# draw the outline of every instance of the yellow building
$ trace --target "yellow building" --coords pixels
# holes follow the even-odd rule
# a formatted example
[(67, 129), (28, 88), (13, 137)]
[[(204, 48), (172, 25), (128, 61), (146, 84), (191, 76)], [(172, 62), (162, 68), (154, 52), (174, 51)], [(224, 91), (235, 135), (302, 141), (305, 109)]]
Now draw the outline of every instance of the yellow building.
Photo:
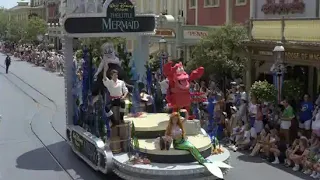
[[(302, 77), (306, 87), (305, 91), (311, 95), (315, 96), (320, 89), (320, 22), (320, 18), (289, 18), (287, 19), (283, 18), (281, 19), (255, 20), (250, 20), (249, 31), (249, 35), (250, 39), (245, 43), (248, 49), (249, 54), (248, 57), (246, 79), (247, 88), (249, 89), (252, 83), (262, 74), (271, 76), (270, 73), (270, 68), (275, 61), (275, 58), (273, 52), (274, 47), (280, 44), (285, 48), (285, 55), (284, 62), (290, 70), (293, 75)], [(289, 75), (285, 74), (285, 77)]]
[(34, 7), (30, 7), (28, 2), (22, 0), (22, 1), (17, 2), (17, 6), (14, 7), (8, 10), (9, 14), (9, 20), (16, 20), (20, 22), (26, 21), (30, 16), (37, 16), (41, 18), (46, 19), (46, 10), (44, 6), (42, 5)]

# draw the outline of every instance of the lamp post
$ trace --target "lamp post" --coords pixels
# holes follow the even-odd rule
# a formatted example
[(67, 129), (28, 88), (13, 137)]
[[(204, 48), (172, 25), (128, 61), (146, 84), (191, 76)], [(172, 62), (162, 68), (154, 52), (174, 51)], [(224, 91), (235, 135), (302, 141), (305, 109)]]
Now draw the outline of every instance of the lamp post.
[(164, 38), (163, 36), (159, 41), (159, 48), (160, 54), (159, 52), (160, 68), (160, 72), (162, 76), (163, 74), (163, 68), (164, 64), (168, 61), (167, 44), (167, 42)]
[(284, 63), (285, 59), (285, 50), (283, 46), (282, 45), (278, 45), (277, 47), (276, 45), (273, 51), (274, 61), (274, 63), (271, 68), (271, 72), (273, 73), (274, 81), (277, 91), (277, 97), (278, 103), (280, 103), (282, 98), (281, 98), (283, 79), (284, 75), (286, 72), (286, 67)]

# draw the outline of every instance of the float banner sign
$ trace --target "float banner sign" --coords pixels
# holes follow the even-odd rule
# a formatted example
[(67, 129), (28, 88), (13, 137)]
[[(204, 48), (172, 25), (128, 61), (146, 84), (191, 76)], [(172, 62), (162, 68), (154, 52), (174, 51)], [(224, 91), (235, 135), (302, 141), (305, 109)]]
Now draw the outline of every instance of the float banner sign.
[(96, 146), (92, 143), (86, 139), (81, 135), (78, 133), (74, 131), (72, 131), (72, 143), (75, 149), (85, 157), (92, 163), (95, 165), (98, 165), (98, 152)]
[(113, 0), (107, 8), (106, 16), (102, 17), (71, 17), (66, 19), (64, 25), (66, 32), (70, 34), (79, 34), (102, 33), (132, 33), (147, 32), (151, 32), (155, 30), (155, 16), (135, 16), (135, 8), (131, 1), (127, 0)]

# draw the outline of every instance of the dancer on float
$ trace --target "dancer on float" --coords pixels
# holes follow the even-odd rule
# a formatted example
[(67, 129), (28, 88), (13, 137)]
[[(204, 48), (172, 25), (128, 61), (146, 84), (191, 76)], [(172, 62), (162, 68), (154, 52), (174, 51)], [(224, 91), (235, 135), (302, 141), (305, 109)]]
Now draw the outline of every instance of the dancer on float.
[[(124, 122), (125, 104), (125, 99), (128, 93), (128, 90), (124, 81), (118, 79), (118, 71), (116, 70), (111, 70), (111, 79), (107, 78), (109, 77), (104, 77), (103, 79), (103, 83), (106, 88), (108, 89), (110, 96), (111, 101), (111, 105), (110, 110), (106, 105), (106, 108), (107, 116), (110, 117), (111, 123), (112, 121), (112, 126), (113, 126), (125, 123)], [(111, 110), (113, 106), (117, 106), (120, 107), (120, 119), (115, 119), (115, 118)]]
[(220, 168), (230, 168), (232, 167), (225, 163), (220, 161), (216, 161), (212, 162), (204, 158), (199, 151), (192, 143), (187, 140), (187, 138), (181, 117), (180, 117), (179, 113), (175, 112), (173, 112), (170, 117), (170, 119), (168, 125), (166, 129), (165, 136), (166, 141), (170, 143), (173, 142), (173, 147), (178, 150), (184, 150), (188, 151), (192, 154), (196, 161), (205, 166), (208, 170), (210, 172), (215, 176), (219, 178), (223, 178), (223, 174)]

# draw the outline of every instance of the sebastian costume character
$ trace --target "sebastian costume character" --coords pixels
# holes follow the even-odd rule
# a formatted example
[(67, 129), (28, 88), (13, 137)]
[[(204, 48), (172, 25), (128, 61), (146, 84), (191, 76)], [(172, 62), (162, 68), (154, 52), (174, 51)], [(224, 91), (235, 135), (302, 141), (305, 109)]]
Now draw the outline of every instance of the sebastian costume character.
[[(168, 101), (168, 106), (173, 109), (174, 112), (178, 112), (178, 110), (183, 108), (187, 109), (188, 113), (190, 114), (191, 95), (189, 90), (190, 86), (190, 81), (192, 81), (198, 79), (202, 76), (204, 72), (204, 68), (200, 67), (195, 70), (194, 69), (190, 75), (190, 76), (186, 73), (181, 62), (178, 63), (173, 66), (173, 62), (171, 61), (164, 65), (164, 75), (168, 78), (169, 84), (168, 93), (167, 91), (166, 97), (167, 103)], [(189, 119), (193, 119), (194, 117), (189, 115)]]

